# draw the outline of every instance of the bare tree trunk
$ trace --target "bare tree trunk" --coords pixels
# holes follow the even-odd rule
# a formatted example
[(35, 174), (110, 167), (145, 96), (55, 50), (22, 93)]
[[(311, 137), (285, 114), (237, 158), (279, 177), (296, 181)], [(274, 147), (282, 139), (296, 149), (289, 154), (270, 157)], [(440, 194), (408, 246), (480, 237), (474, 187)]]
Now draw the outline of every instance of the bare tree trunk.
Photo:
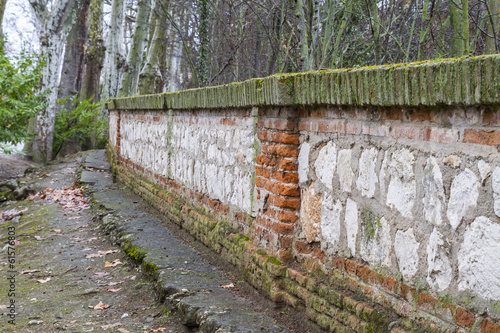
[(57, 101), (60, 69), (63, 58), (66, 37), (74, 22), (74, 18), (69, 15), (72, 11), (77, 1), (69, 0), (60, 0), (52, 4), (50, 11), (43, 0), (30, 0), (30, 4), (34, 11), (36, 18), (41, 30), (41, 53), (46, 59), (42, 77), (42, 87), (52, 89), (47, 98), (47, 107), (38, 112), (35, 125), (35, 132), (37, 135), (33, 142), (33, 157), (36, 161), (45, 163), (52, 159), (52, 150), (55, 121), (55, 116), (57, 108)]
[(199, 82), (199, 86), (207, 86), (209, 83), (209, 79), (208, 75), (209, 71), (209, 57), (208, 53), (209, 35), (208, 26), (209, 28), (209, 5), (208, 0), (198, 0), (199, 12), (199, 18), (198, 33), (200, 41), (199, 47), (197, 69), (197, 75)]
[(167, 18), (165, 15), (159, 15), (161, 7), (158, 0), (155, 5), (154, 16), (154, 30), (147, 56), (145, 65), (140, 75), (138, 86), (138, 91), (139, 95), (158, 93), (162, 92), (163, 88), (163, 82), (162, 69), (164, 72), (167, 37), (169, 33)]
[(124, 65), (123, 48), (123, 41), (125, 21), (125, 10), (126, 12), (125, 0), (113, 0), (111, 23), (111, 28), (106, 47), (105, 64), (104, 68), (105, 72), (103, 91), (104, 99), (117, 97), (119, 88), (121, 72)]
[(7, 0), (0, 0), (0, 37), (3, 36), (2, 26), (3, 18), (7, 2)]
[[(66, 40), (65, 52), (58, 94), (58, 99), (64, 99), (70, 96), (77, 96), (80, 90), (84, 69), (84, 57), (85, 45), (87, 38), (87, 18), (90, 0), (80, 0), (78, 4), (79, 11), (77, 20), (70, 31)], [(54, 153), (54, 157), (60, 152), (64, 155), (78, 152), (78, 137), (73, 137), (62, 147), (56, 147), (57, 151)], [(57, 105), (57, 112), (60, 112), (63, 107), (68, 112), (72, 111), (73, 101), (70, 97), (64, 105)]]
[[(104, 56), (103, 25), (103, 1), (99, 0), (91, 0), (90, 7), (90, 11), (88, 25), (89, 26), (87, 44), (85, 50), (85, 70), (83, 76), (80, 94), (81, 97), (86, 100), (92, 98), (94, 103), (99, 102), (101, 68), (103, 64)], [(97, 148), (97, 144), (96, 133), (92, 133), (90, 145), (92, 149)]]
[(382, 52), (380, 40), (380, 26), (379, 11), (376, 0), (370, 0), (368, 9), (370, 16), (370, 22), (372, 33), (374, 48), (375, 63), (380, 65), (381, 59), (381, 54)]
[(119, 95), (122, 97), (136, 95), (137, 93), (137, 86), (144, 53), (144, 49), (147, 44), (148, 38), (148, 30), (151, 14), (151, 0), (143, 0), (138, 2), (136, 25), (132, 37), (132, 42), (130, 50), (128, 54), (125, 72), (124, 72)]
[(500, 16), (500, 0), (490, 0), (486, 2), (487, 8), (487, 12), (486, 12), (488, 28), (487, 30), (488, 36), (486, 37), (485, 54), (492, 54), (497, 53), (498, 49), (499, 28)]
[(452, 30), (451, 51), (451, 56), (458, 57), (465, 55), (469, 53), (469, 28), (468, 5), (468, 0), (448, 0), (448, 4), (450, 13), (450, 21)]

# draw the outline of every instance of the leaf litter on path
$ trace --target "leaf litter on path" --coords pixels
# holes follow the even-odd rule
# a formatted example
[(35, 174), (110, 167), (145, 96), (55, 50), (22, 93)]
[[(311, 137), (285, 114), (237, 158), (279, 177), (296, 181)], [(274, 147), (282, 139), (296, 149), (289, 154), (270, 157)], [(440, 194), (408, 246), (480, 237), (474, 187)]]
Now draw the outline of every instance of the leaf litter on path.
[(88, 199), (83, 195), (83, 189), (75, 186), (63, 189), (55, 189), (47, 188), (41, 192), (34, 195), (30, 195), (27, 199), (34, 199), (38, 197), (46, 201), (51, 202), (56, 202), (63, 206), (66, 211), (77, 212), (81, 210), (90, 208), (90, 203)]
[(104, 257), (105, 255), (119, 252), (121, 250), (108, 250), (106, 251), (98, 251), (98, 253), (89, 254), (84, 257), (88, 259), (90, 258), (93, 258)]
[(112, 262), (105, 262), (104, 268), (105, 266), (105, 268), (110, 267), (115, 267), (121, 264), (124, 264), (119, 260), (121, 259), (117, 259)]

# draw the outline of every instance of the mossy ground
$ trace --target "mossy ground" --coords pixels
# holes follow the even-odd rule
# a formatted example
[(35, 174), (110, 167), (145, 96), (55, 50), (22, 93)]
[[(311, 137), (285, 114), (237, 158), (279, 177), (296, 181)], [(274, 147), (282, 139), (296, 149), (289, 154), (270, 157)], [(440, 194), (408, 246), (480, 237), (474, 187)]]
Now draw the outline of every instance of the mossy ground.
[[(86, 258), (87, 255), (109, 250), (119, 250), (103, 234), (99, 225), (93, 222), (94, 212), (90, 210), (75, 212), (65, 211), (61, 205), (45, 201), (38, 199), (0, 204), (0, 211), (5, 211), (10, 209), (27, 210), (18, 218), (0, 223), (0, 240), (2, 249), (8, 240), (8, 227), (13, 226), (19, 243), (15, 245), (15, 296), (9, 297), (10, 282), (8, 280), (8, 255), (6, 250), (0, 253), (0, 313), (5, 314), (11, 298), (15, 300), (16, 308), (15, 326), (7, 322), (12, 319), (4, 315), (0, 316), (0, 332), (56, 332), (63, 330), (74, 332), (143, 332), (160, 327), (166, 327), (166, 332), (187, 332), (188, 330), (183, 326), (155, 300), (156, 296), (153, 285), (145, 273), (121, 251), (94, 258)], [(80, 159), (69, 159), (65, 162), (54, 164), (34, 177), (26, 180), (38, 188), (64, 186), (75, 182)], [(101, 302), (110, 305), (108, 309), (98, 310), (91, 308)], [(113, 267), (105, 267), (105, 262), (112, 262), (117, 259), (124, 263)], [(21, 274), (29, 270), (38, 270), (37, 272)], [(39, 282), (49, 278), (51, 279), (44, 283)], [(119, 289), (114, 292), (107, 289)], [(119, 284), (108, 285), (114, 282)]]

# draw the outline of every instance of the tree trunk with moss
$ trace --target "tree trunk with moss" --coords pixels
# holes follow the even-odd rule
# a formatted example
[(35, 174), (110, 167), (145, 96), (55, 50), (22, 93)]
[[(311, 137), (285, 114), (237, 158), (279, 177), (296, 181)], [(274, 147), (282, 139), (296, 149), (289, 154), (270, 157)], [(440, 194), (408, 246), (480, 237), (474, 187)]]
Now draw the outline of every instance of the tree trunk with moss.
[(493, 54), (498, 52), (498, 42), (499, 34), (500, 12), (500, 0), (490, 0), (486, 2), (487, 6), (486, 19), (487, 17), (487, 27), (488, 25), (487, 33), (488, 35), (486, 39), (485, 54)]
[(112, 7), (110, 32), (107, 40), (106, 47), (104, 71), (105, 71), (103, 87), (103, 93), (104, 99), (117, 97), (119, 90), (120, 80), (125, 60), (123, 56), (123, 38), (124, 34), (126, 5), (125, 0), (114, 0)]
[(131, 48), (128, 54), (125, 72), (124, 72), (120, 90), (119, 96), (123, 97), (135, 95), (137, 94), (137, 86), (144, 53), (144, 49), (148, 41), (148, 31), (151, 12), (151, 0), (138, 1), (137, 14), (137, 18), (132, 40)]
[[(139, 78), (138, 89), (138, 95), (157, 93), (163, 92), (163, 78), (166, 68), (166, 57), (165, 59), (168, 30), (168, 20), (166, 15), (160, 15), (161, 5), (159, 0), (156, 3), (154, 11), (154, 30), (149, 49), (146, 57), (146, 61)], [(164, 6), (168, 7), (164, 0)]]
[(200, 40), (198, 55), (197, 72), (197, 76), (199, 81), (199, 85), (203, 87), (209, 85), (209, 66), (210, 66), (208, 54), (209, 34), (208, 28), (209, 26), (209, 5), (208, 0), (199, 0), (198, 3), (199, 18), (198, 31), (199, 40)]
[(60, 68), (62, 64), (64, 52), (64, 48), (67, 35), (74, 24), (74, 17), (70, 13), (74, 11), (77, 1), (71, 0), (59, 0), (53, 3), (49, 8), (44, 0), (30, 0), (30, 4), (33, 10), (41, 30), (40, 36), (41, 54), (45, 56), (46, 60), (42, 76), (42, 88), (47, 89), (52, 89), (47, 98), (47, 106), (38, 112), (35, 124), (35, 131), (36, 135), (33, 142), (33, 157), (35, 161), (45, 163), (52, 160), (52, 149), (55, 124), (55, 118), (57, 107), (57, 103)]
[(7, 0), (0, 0), (0, 38), (3, 34), (2, 27), (3, 18), (7, 2)]
[(454, 57), (460, 57), (469, 53), (469, 28), (468, 5), (468, 0), (448, 0), (448, 4), (450, 15), (450, 19), (452, 34), (451, 42), (450, 55)]

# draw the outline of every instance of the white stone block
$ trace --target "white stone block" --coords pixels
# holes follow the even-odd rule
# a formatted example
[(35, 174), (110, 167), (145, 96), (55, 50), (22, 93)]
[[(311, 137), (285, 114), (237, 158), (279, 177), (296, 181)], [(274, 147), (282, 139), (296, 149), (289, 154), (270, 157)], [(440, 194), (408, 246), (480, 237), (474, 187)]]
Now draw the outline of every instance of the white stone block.
[(450, 191), (450, 197), (448, 205), (447, 216), (450, 223), (455, 230), (459, 225), (469, 209), (476, 206), (479, 195), (479, 182), (475, 174), (470, 169), (466, 168), (465, 170), (455, 177), (452, 183)]
[(500, 300), (500, 225), (481, 215), (465, 230), (464, 239), (458, 254), (459, 284), (458, 286), (459, 290), (471, 290), (479, 295), (483, 298), (496, 301)]
[(444, 244), (443, 236), (435, 227), (432, 233), (431, 233), (427, 247), (427, 262), (428, 266), (427, 275), (427, 281), (433, 289), (440, 292), (448, 288), (451, 282), (453, 273), (449, 257), (449, 255), (443, 246)]
[(492, 185), (493, 191), (494, 207), (494, 211), (497, 216), (500, 216), (500, 168), (496, 167), (492, 175)]
[(478, 167), (480, 174), (481, 178), (481, 182), (484, 182), (487, 177), (491, 175), (492, 170), (490, 165), (482, 160), (481, 159), (478, 163)]
[(307, 182), (308, 180), (309, 164), (309, 160), (310, 146), (308, 142), (304, 142), (301, 146), (298, 158), (298, 165), (299, 181), (301, 185)]
[(419, 244), (416, 240), (412, 227), (405, 232), (398, 230), (395, 237), (394, 248), (399, 268), (404, 278), (408, 280), (416, 274), (418, 270), (418, 265), (419, 259), (418, 252)]
[(341, 233), (341, 221), (342, 203), (338, 199), (335, 203), (333, 195), (323, 194), (323, 198), (321, 208), (321, 234), (323, 239), (330, 244), (334, 246), (335, 249), (339, 249), (339, 245)]
[(356, 252), (356, 242), (358, 231), (359, 226), (358, 215), (358, 210), (357, 203), (351, 199), (347, 199), (346, 205), (345, 220), (345, 225), (347, 236), (347, 242), (350, 249), (352, 255), (355, 256)]
[(363, 151), (359, 160), (359, 175), (356, 183), (358, 189), (362, 195), (370, 198), (374, 197), (376, 186), (378, 179), (376, 172), (375, 172), (378, 150), (374, 148), (370, 148), (372, 149)]
[(426, 221), (438, 226), (442, 224), (442, 204), (445, 199), (442, 175), (437, 160), (433, 157), (429, 157), (426, 164), (422, 181), (424, 192), (423, 205), (424, 203), (424, 214)]
[(337, 151), (335, 143), (333, 141), (329, 141), (320, 151), (318, 157), (315, 162), (315, 168), (316, 174), (318, 178), (328, 189), (333, 190), (333, 178), (336, 166)]
[(413, 216), (412, 211), (416, 194), (416, 183), (413, 170), (414, 158), (413, 154), (408, 149), (404, 149), (394, 152), (392, 155), (391, 161), (389, 164), (389, 174), (391, 175), (391, 179), (388, 188), (386, 203), (389, 207), (397, 209), (403, 217), (412, 218)]
[(339, 177), (341, 190), (350, 193), (352, 189), (352, 183), (354, 175), (351, 165), (352, 150), (350, 149), (339, 150), (338, 156), (337, 167), (337, 172)]

